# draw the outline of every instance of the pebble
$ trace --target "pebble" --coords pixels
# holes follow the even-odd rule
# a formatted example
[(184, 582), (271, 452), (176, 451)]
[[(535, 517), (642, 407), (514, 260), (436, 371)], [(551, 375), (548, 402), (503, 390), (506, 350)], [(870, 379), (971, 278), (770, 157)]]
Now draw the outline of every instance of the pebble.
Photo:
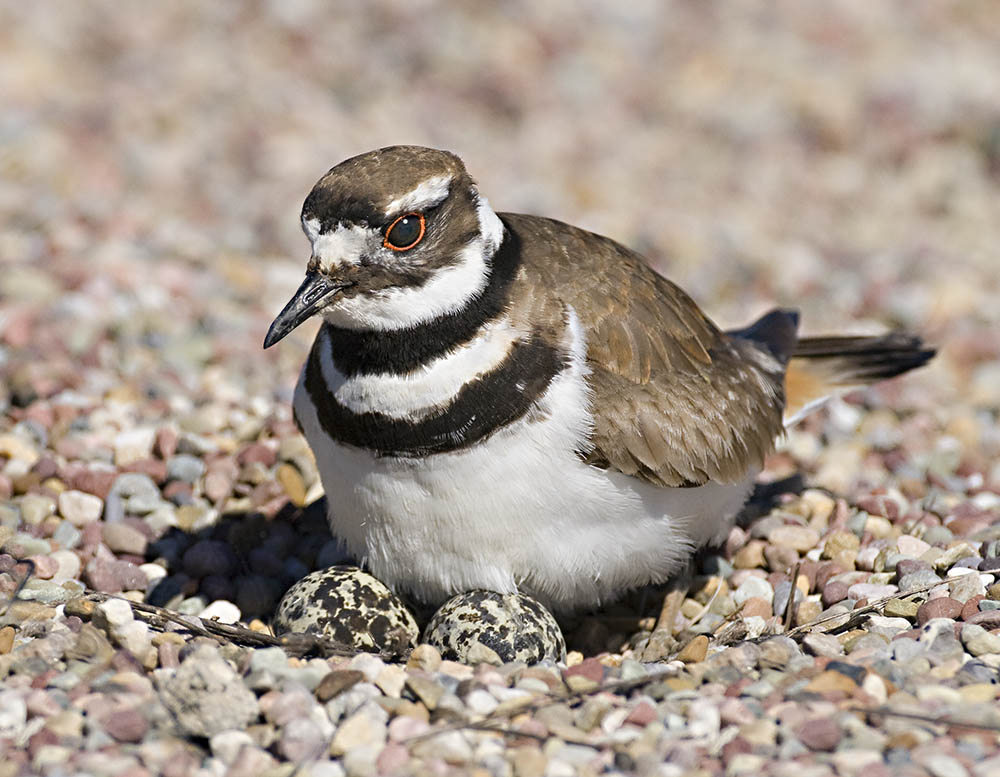
[(764, 600), (769, 603), (773, 602), (774, 592), (772, 586), (765, 579), (756, 577), (748, 577), (733, 594), (734, 601), (738, 605), (742, 604), (753, 596)]
[(172, 480), (193, 484), (204, 474), (206, 468), (204, 463), (200, 458), (187, 454), (179, 454), (172, 457), (167, 460), (167, 477)]
[(831, 751), (835, 749), (842, 739), (842, 731), (835, 721), (827, 717), (815, 717), (807, 720), (795, 729), (795, 735), (805, 746), (814, 751)]
[(256, 719), (258, 712), (257, 697), (242, 683), (240, 678), (213, 646), (202, 646), (190, 654), (178, 669), (157, 679), (162, 701), (174, 716), (179, 726), (190, 735), (207, 738), (224, 731), (244, 728)]
[(92, 494), (70, 489), (60, 493), (58, 499), (58, 509), (61, 516), (74, 526), (81, 527), (89, 523), (99, 520), (103, 512), (104, 503), (101, 498)]
[(981, 625), (974, 623), (967, 623), (962, 627), (961, 640), (970, 654), (976, 657), (987, 655), (1000, 655), (1000, 635), (989, 631)]
[(820, 537), (819, 531), (807, 526), (786, 525), (777, 527), (768, 534), (768, 541), (774, 544), (788, 547), (803, 553), (819, 545)]
[(684, 645), (675, 658), (684, 663), (698, 663), (705, 660), (709, 644), (709, 638), (704, 635), (697, 635)]
[(956, 619), (961, 615), (962, 609), (962, 603), (948, 597), (937, 597), (939, 598), (930, 599), (919, 606), (916, 615), (918, 625), (922, 626), (932, 619), (937, 618), (945, 618)]
[(145, 554), (148, 542), (146, 535), (138, 529), (124, 522), (103, 523), (102, 532), (103, 540), (110, 550), (117, 553), (124, 553), (141, 556)]
[(200, 618), (208, 620), (214, 620), (221, 623), (230, 624), (238, 623), (242, 616), (239, 608), (234, 604), (228, 601), (222, 600), (217, 600), (212, 602), (203, 610), (199, 614)]

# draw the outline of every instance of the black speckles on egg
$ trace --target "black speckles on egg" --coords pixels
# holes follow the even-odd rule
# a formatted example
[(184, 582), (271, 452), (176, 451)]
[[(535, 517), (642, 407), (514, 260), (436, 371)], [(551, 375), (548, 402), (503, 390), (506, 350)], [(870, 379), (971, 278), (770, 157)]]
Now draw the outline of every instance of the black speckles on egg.
[(489, 591), (477, 590), (455, 596), (438, 609), (425, 630), (424, 641), (436, 647), (444, 658), (465, 661), (473, 645), (478, 642), (496, 652), (503, 661), (523, 661), (530, 664), (545, 660), (565, 660), (566, 650), (563, 636), (552, 614), (534, 599), (524, 594), (501, 594)]
[(306, 575), (289, 589), (279, 604), (272, 622), (275, 633), (299, 632), (319, 634), (360, 651), (377, 652), (384, 651), (395, 652), (406, 646), (415, 646), (419, 630), (412, 614), (397, 596), (377, 579), (355, 567), (335, 566)]

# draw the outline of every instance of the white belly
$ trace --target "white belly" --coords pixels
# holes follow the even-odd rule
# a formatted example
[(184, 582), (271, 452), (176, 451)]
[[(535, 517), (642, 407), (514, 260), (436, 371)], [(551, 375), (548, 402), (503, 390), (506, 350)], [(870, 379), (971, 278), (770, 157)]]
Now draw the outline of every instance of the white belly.
[(655, 487), (640, 480), (587, 465), (575, 453), (591, 428), (584, 360), (576, 360), (553, 380), (538, 409), (472, 447), (420, 458), (377, 457), (367, 450), (337, 444), (323, 430), (301, 379), (295, 393), (295, 412), (313, 449), (327, 496), (331, 530), (374, 575), (390, 586), (435, 604), (461, 591), (482, 588), (503, 592), (527, 591), (559, 610), (592, 605), (615, 598), (631, 587), (665, 579), (680, 569), (695, 547), (724, 538), (747, 495), (755, 473), (748, 473), (744, 483), (677, 489)]

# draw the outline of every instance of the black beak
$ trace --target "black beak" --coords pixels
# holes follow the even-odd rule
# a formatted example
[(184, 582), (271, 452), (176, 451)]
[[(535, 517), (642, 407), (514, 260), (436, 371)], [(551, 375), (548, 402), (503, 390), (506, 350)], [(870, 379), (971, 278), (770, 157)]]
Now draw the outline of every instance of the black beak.
[(335, 295), (349, 284), (338, 283), (316, 272), (309, 272), (300, 286), (291, 299), (273, 321), (262, 345), (266, 349), (278, 342), (322, 307)]

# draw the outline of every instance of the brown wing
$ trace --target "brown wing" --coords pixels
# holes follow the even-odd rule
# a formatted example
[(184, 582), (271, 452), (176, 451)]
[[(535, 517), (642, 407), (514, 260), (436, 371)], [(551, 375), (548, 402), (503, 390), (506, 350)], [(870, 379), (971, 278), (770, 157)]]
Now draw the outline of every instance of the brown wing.
[(695, 486), (711, 481), (736, 482), (743, 479), (749, 469), (760, 467), (782, 428), (783, 364), (766, 350), (748, 339), (730, 336), (719, 330), (679, 288), (650, 269), (638, 255), (615, 242), (556, 221), (529, 216), (501, 214), (506, 224), (520, 239), (525, 269), (531, 280), (554, 292), (553, 306), (572, 305), (588, 335), (588, 362), (596, 412), (592, 448), (584, 453), (588, 461), (665, 486)]

